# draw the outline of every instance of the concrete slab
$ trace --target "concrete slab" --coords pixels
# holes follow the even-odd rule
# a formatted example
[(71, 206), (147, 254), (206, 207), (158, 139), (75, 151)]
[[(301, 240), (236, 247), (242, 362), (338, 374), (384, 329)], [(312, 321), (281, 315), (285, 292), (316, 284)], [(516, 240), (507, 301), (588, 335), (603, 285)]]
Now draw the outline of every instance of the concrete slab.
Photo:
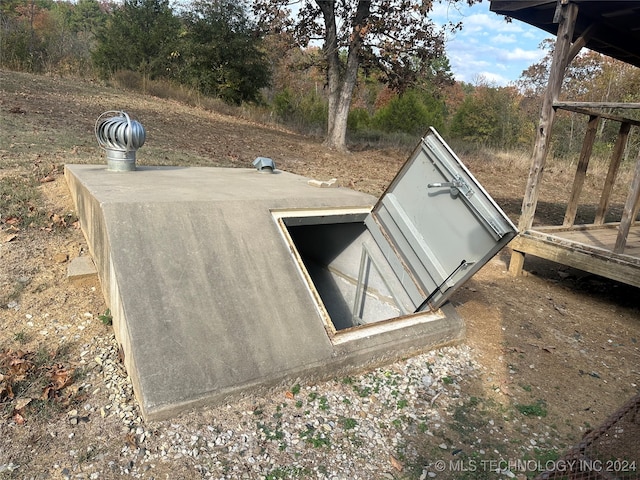
[(97, 275), (97, 269), (90, 256), (80, 256), (72, 259), (69, 263), (67, 269), (67, 278), (74, 283), (81, 283), (88, 279), (94, 279)]
[(328, 327), (318, 304), (319, 300), (273, 212), (318, 210), (320, 216), (351, 209), (371, 209), (376, 198), (344, 188), (319, 188), (308, 184), (308, 179), (285, 172), (261, 173), (254, 169), (141, 167), (132, 172), (111, 172), (101, 165), (67, 165), (64, 172), (112, 314), (116, 336), (125, 353), (125, 364), (143, 413), (149, 420), (169, 417), (184, 409), (208, 403), (225, 401), (234, 396), (283, 383), (290, 384), (299, 378), (324, 379), (390, 361), (462, 338), (463, 324), (449, 305), (437, 311), (410, 315), (336, 332)]

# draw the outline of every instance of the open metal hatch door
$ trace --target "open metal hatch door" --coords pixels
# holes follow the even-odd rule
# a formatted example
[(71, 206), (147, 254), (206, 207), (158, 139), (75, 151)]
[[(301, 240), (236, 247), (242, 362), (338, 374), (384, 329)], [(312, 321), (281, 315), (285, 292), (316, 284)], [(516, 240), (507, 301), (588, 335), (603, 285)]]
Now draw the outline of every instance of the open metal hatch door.
[(366, 225), (415, 306), (415, 311), (438, 308), (467, 280), (496, 254), (517, 234), (517, 229), (491, 197), (486, 192), (435, 130), (431, 128), (427, 133), (365, 220)]

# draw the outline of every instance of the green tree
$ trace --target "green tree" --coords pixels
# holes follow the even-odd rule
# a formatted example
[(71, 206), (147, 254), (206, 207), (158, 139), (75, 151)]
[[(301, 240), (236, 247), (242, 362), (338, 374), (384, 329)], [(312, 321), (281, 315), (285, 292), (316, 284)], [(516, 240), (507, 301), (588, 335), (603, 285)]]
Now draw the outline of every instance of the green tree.
[(466, 96), (462, 103), (453, 116), (449, 130), (451, 135), (465, 141), (487, 146), (506, 148), (511, 148), (527, 143), (527, 138), (531, 133), (532, 123), (522, 113), (519, 107), (521, 97), (515, 88), (509, 87), (493, 87), (486, 85), (481, 85), (476, 87), (473, 93)]
[(92, 72), (91, 51), (96, 32), (106, 22), (107, 14), (103, 12), (96, 0), (81, 0), (77, 3), (66, 1), (56, 1), (51, 7), (47, 21), (40, 26), (38, 33), (43, 40), (45, 47), (45, 59), (47, 70), (63, 74), (65, 73), (81, 76)]
[(376, 111), (373, 120), (374, 125), (380, 130), (388, 132), (402, 132), (417, 135), (423, 134), (431, 125), (441, 131), (444, 126), (445, 105), (442, 101), (427, 93), (412, 89), (394, 98), (385, 106)]
[(46, 44), (41, 34), (42, 29), (49, 23), (52, 0), (3, 0), (0, 4), (0, 65), (7, 68), (37, 72), (42, 71), (46, 58)]
[(69, 1), (33, 0), (3, 0), (0, 4), (0, 66), (37, 72), (45, 71), (81, 75), (91, 71), (91, 62), (90, 51), (95, 31), (107, 19), (97, 0), (81, 0), (77, 3)]
[(107, 19), (107, 12), (97, 0), (78, 0), (71, 12), (69, 19), (69, 24), (71, 31), (85, 37), (93, 37), (99, 30), (105, 26)]
[(232, 0), (200, 0), (192, 3), (188, 12), (184, 14), (185, 33), (182, 37), (180, 48), (173, 52), (173, 74), (183, 83), (189, 84), (205, 94), (219, 97), (229, 103), (256, 102), (260, 101), (260, 89), (268, 85), (270, 78), (269, 64), (255, 26), (249, 19), (244, 3)]
[(174, 14), (167, 0), (125, 0), (122, 6), (115, 8), (104, 26), (97, 35), (97, 45), (92, 54), (95, 64), (103, 76), (107, 77), (119, 70), (130, 70), (139, 72), (146, 77), (154, 78), (164, 76), (170, 66), (171, 53), (175, 51), (181, 28), (180, 21)]

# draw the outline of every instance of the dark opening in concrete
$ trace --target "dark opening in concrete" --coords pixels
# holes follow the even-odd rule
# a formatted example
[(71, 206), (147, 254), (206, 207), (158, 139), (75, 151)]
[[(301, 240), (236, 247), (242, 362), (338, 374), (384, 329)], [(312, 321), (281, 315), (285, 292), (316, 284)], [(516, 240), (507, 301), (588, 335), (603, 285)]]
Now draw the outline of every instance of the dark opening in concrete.
[(364, 221), (369, 211), (315, 212), (305, 215), (295, 211), (277, 213), (283, 233), (288, 241), (303, 276), (329, 329), (337, 332), (413, 313), (414, 307), (370, 233)]

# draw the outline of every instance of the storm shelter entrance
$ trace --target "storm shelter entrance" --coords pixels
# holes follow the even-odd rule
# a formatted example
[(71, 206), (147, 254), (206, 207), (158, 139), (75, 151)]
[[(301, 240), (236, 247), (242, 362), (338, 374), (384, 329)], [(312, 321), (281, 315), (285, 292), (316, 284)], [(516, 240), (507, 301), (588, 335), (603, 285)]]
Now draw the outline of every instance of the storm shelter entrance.
[(372, 209), (353, 209), (272, 211), (310, 289), (327, 328), (334, 333), (394, 319), (438, 310), (452, 294), (517, 234), (515, 227), (435, 130), (430, 129)]
[(281, 226), (297, 257), (298, 264), (311, 289), (319, 310), (329, 328), (338, 331), (398, 317), (414, 312), (415, 308), (365, 224), (369, 210), (350, 211), (328, 211), (318, 215), (316, 211), (305, 216), (298, 212), (279, 213)]

